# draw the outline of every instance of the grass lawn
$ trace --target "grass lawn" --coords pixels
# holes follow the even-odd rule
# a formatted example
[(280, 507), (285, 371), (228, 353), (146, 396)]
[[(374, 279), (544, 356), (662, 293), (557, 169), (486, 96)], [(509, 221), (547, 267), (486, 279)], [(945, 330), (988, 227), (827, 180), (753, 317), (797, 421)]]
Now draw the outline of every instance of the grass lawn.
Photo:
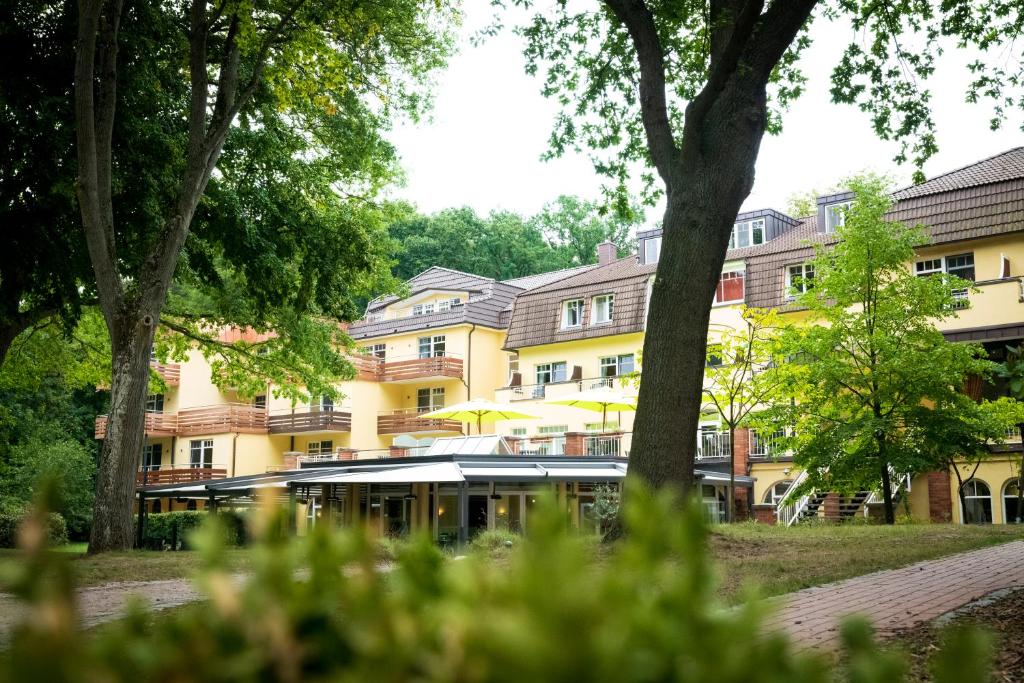
[(875, 525), (805, 525), (788, 528), (748, 523), (716, 526), (710, 536), (710, 549), (720, 577), (719, 593), (730, 603), (741, 598), (743, 586), (750, 583), (758, 585), (763, 596), (776, 595), (880, 570), (898, 567), (959, 552), (1024, 538), (1024, 526), (970, 526), (939, 524)]
[[(198, 553), (187, 551), (168, 552), (148, 551), (113, 552), (95, 556), (86, 556), (84, 543), (76, 550), (68, 549), (76, 545), (60, 547), (54, 551), (69, 554), (75, 573), (76, 585), (82, 587), (122, 581), (146, 581), (187, 578), (200, 567), (200, 559)], [(248, 567), (249, 553), (243, 549), (233, 549), (228, 551), (229, 564), (234, 571), (243, 571)], [(0, 550), (0, 562), (18, 561), (19, 550)]]

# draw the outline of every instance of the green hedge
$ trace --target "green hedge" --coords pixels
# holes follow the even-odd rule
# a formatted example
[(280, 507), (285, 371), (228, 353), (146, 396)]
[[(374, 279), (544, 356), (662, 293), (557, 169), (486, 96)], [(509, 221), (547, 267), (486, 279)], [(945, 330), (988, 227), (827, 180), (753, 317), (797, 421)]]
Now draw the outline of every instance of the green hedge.
[[(10, 548), (15, 547), (17, 540), (17, 529), (22, 519), (28, 514), (29, 510), (28, 506), (7, 503), (9, 504), (0, 504), (0, 548)], [(58, 513), (49, 513), (48, 536), (49, 545), (61, 545), (68, 543), (68, 530), (64, 517)]]
[[(192, 533), (202, 525), (208, 514), (204, 511), (176, 511), (163, 513), (151, 513), (146, 516), (145, 528), (142, 547), (151, 550), (183, 550), (190, 549), (190, 540)], [(238, 546), (246, 545), (247, 537), (245, 520), (240, 514), (228, 511), (217, 512), (225, 529), (224, 541), (227, 545)]]

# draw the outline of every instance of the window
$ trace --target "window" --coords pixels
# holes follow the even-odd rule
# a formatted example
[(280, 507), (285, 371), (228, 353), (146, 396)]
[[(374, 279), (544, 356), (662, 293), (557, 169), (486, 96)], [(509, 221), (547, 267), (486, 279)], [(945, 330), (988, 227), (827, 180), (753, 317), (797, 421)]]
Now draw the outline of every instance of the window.
[(734, 249), (758, 245), (764, 243), (765, 239), (765, 223), (764, 219), (756, 219), (752, 220), (735, 223), (730, 241), (729, 248)]
[(435, 335), (433, 336), (419, 337), (418, 342), (419, 358), (424, 359), (422, 358), (440, 357), (445, 355), (446, 341), (445, 335)]
[(518, 352), (512, 352), (507, 356), (508, 374), (508, 379), (510, 386), (515, 375), (519, 373), (519, 356)]
[(605, 357), (600, 359), (600, 377), (612, 377), (633, 372), (634, 368), (634, 354), (623, 354), (617, 356)]
[(267, 403), (267, 399), (266, 395), (256, 395), (253, 400), (253, 407), (260, 409), (266, 409)]
[(656, 237), (649, 238), (644, 241), (644, 263), (649, 264), (659, 262), (662, 239), (661, 235)]
[(325, 395), (323, 395), (317, 398), (311, 398), (310, 405), (311, 410), (317, 411), (316, 410), (328, 412), (334, 410), (334, 404), (333, 399)]
[(550, 437), (552, 438), (539, 444), (538, 455), (562, 455), (565, 451), (565, 439), (564, 434), (568, 429), (568, 425), (549, 425), (538, 427), (538, 435)]
[(601, 422), (585, 423), (584, 430), (588, 432), (601, 432), (607, 430), (618, 430), (618, 422), (609, 420), (606, 424), (602, 424)]
[(593, 317), (592, 324), (597, 324), (608, 323), (612, 321), (613, 313), (614, 295), (609, 294), (594, 297), (593, 302)]
[(773, 505), (777, 507), (792, 484), (792, 480), (782, 480), (773, 485), (766, 493), (763, 500), (764, 503)]
[(1008, 524), (1021, 523), (1022, 518), (1024, 518), (1024, 511), (1018, 509), (1018, 499), (1019, 483), (1017, 479), (1013, 479), (1005, 484), (1003, 491), (1004, 515), (1004, 523)]
[(814, 270), (814, 266), (810, 262), (805, 264), (793, 265), (787, 267), (786, 276), (786, 299), (791, 300), (813, 288)]
[(557, 382), (564, 382), (567, 378), (567, 362), (555, 362), (536, 365), (536, 384), (542, 385)]
[(710, 368), (715, 367), (720, 367), (723, 365), (722, 352), (722, 347), (718, 344), (708, 345), (706, 359), (706, 367)]
[(517, 427), (510, 430), (510, 435), (512, 436), (521, 437), (526, 436), (528, 430), (524, 427)]
[(162, 444), (147, 444), (144, 449), (143, 460), (143, 470), (147, 471), (154, 470), (159, 470), (162, 464)]
[(213, 464), (213, 439), (195, 440), (190, 441), (190, 468), (212, 468)]
[(839, 227), (845, 226), (845, 222), (846, 214), (852, 205), (851, 201), (829, 204), (825, 206), (825, 233), (830, 234), (836, 232)]
[(417, 304), (412, 307), (412, 315), (416, 316), (433, 314), (435, 310), (435, 305), (432, 301), (431, 303)]
[(985, 524), (992, 523), (992, 501), (989, 487), (985, 482), (975, 479), (971, 479), (964, 483), (963, 488), (964, 507), (963, 511), (963, 522), (973, 524)]
[(375, 358), (382, 359), (382, 360), (386, 358), (386, 343), (377, 343), (379, 344), (374, 344), (367, 349), (369, 354), (370, 355)]
[(714, 303), (718, 304), (743, 301), (744, 297), (744, 271), (730, 271), (722, 274), (716, 289)]
[[(943, 273), (974, 282), (975, 278), (974, 256), (972, 252), (968, 253), (922, 260), (915, 263), (915, 274), (920, 277)], [(951, 292), (954, 301), (953, 308), (964, 308), (968, 306), (968, 291), (964, 289), (958, 289)]]
[(457, 297), (438, 301), (437, 306), (438, 312), (445, 312), (456, 308), (461, 305), (461, 298)]
[(307, 445), (307, 454), (312, 456), (321, 455), (331, 455), (333, 452), (333, 440), (322, 440), (320, 441), (310, 441)]
[(160, 394), (150, 394), (147, 398), (145, 406), (145, 410), (149, 412), (155, 412), (162, 413), (164, 409), (164, 395)]
[(582, 325), (584, 306), (584, 300), (577, 299), (563, 302), (562, 325), (563, 329), (578, 327)]
[(421, 388), (417, 390), (417, 412), (422, 413), (430, 412), (434, 410), (439, 410), (445, 406), (445, 390), (442, 386), (432, 388)]

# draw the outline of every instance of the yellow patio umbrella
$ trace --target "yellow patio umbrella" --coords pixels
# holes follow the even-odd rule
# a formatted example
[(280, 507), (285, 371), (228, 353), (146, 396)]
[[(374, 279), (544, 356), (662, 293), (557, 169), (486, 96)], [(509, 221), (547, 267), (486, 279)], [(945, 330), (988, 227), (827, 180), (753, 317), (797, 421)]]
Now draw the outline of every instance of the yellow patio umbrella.
[(574, 394), (547, 399), (543, 403), (555, 405), (564, 405), (602, 413), (602, 431), (605, 431), (607, 423), (607, 412), (632, 411), (636, 410), (637, 397), (628, 393), (620, 392), (608, 387), (603, 387), (589, 390)]
[(534, 419), (541, 419), (538, 415), (522, 410), (512, 405), (494, 402), (479, 398), (471, 400), (418, 415), (419, 419), (450, 419), (469, 423), (476, 422), (479, 434), (483, 422), (495, 422), (505, 420)]

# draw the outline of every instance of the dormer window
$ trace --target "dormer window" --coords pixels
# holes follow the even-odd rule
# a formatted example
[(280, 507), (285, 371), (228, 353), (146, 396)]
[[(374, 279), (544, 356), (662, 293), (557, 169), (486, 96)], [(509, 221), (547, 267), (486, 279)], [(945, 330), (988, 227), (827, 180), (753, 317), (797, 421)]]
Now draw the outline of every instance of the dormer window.
[(662, 242), (662, 237), (660, 236), (644, 239), (644, 264), (651, 264), (656, 263), (659, 261)]
[(732, 249), (743, 248), (763, 244), (765, 240), (765, 219), (759, 218), (735, 223), (730, 241), (729, 248)]
[(613, 294), (607, 294), (594, 297), (593, 302), (593, 315), (592, 324), (610, 323), (612, 321), (614, 296)]
[(435, 313), (435, 305), (432, 301), (431, 303), (417, 304), (412, 307), (412, 316), (429, 315)]
[(825, 205), (825, 233), (830, 234), (835, 233), (839, 227), (844, 227), (846, 214), (852, 205), (852, 201), (843, 201)]
[(808, 291), (813, 287), (814, 271), (814, 267), (812, 263), (806, 263), (788, 266), (786, 272), (786, 291), (785, 300), (792, 301), (798, 296)]
[(584, 301), (580, 298), (563, 302), (562, 319), (561, 329), (568, 329), (582, 326), (584, 307)]
[(453, 297), (453, 298), (441, 300), (437, 304), (439, 312), (444, 312), (455, 309), (461, 305), (461, 298), (457, 297)]

